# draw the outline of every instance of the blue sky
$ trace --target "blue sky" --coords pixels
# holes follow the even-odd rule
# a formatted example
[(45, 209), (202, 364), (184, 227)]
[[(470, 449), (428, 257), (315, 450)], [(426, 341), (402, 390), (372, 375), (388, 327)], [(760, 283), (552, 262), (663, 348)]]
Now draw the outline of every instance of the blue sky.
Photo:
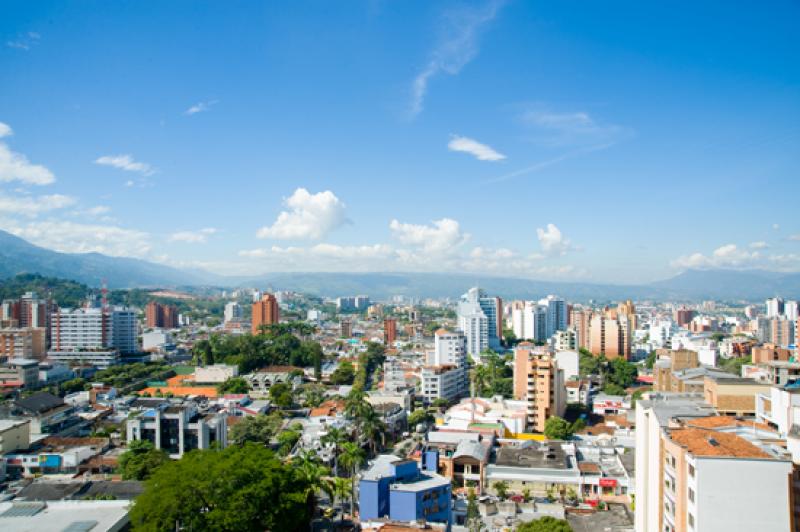
[(641, 282), (668, 277), (690, 266), (800, 270), (800, 224), (797, 220), (800, 150), (800, 5), (790, 2), (754, 3), (530, 2), (484, 2), (2, 2), (0, 18), (0, 227), (41, 245), (63, 251), (97, 251), (234, 274), (276, 271), (469, 271), (547, 279)]

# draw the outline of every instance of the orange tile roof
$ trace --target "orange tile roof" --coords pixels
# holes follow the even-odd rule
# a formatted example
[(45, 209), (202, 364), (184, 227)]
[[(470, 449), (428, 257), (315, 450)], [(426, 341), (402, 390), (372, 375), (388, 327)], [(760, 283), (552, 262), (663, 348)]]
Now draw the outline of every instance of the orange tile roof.
[(706, 417), (685, 420), (685, 426), (690, 427), (712, 429), (727, 427), (742, 427), (755, 428), (772, 432), (775, 432), (773, 428), (766, 424), (750, 420), (737, 419), (732, 416), (710, 416)]
[(740, 436), (728, 433), (698, 428), (672, 429), (669, 434), (671, 439), (695, 456), (708, 456), (750, 458), (771, 458), (768, 454)]
[(309, 416), (310, 417), (334, 416), (339, 412), (343, 412), (345, 407), (345, 402), (341, 400), (329, 400), (324, 402), (318, 407), (311, 409)]
[(157, 386), (155, 387), (149, 387), (142, 390), (138, 393), (148, 393), (152, 396), (155, 396), (157, 390), (160, 390), (163, 395), (170, 393), (177, 397), (182, 396), (204, 396), (210, 398), (218, 398), (218, 393), (216, 387), (190, 386)]
[(581, 462), (578, 464), (580, 472), (585, 473), (591, 473), (600, 474), (600, 468), (597, 463), (587, 462)]

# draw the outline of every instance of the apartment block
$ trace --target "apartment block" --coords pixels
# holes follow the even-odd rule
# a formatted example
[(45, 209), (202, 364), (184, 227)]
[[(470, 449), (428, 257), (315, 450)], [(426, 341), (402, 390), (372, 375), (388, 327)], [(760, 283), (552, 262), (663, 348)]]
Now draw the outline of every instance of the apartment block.
[(280, 320), (280, 312), (278, 302), (274, 295), (265, 292), (260, 300), (253, 303), (252, 308), (251, 329), (253, 334), (260, 334), (263, 326), (278, 324)]
[(529, 429), (538, 432), (543, 432), (546, 420), (553, 416), (562, 416), (566, 408), (566, 390), (564, 378), (564, 371), (560, 368), (554, 356), (547, 352), (536, 351), (529, 346), (518, 347), (514, 352), (514, 399), (527, 401), (527, 424)]
[(178, 311), (176, 307), (172, 305), (165, 305), (155, 301), (151, 301), (146, 305), (145, 312), (145, 320), (147, 328), (158, 328), (173, 329), (179, 327), (178, 318)]
[(0, 357), (21, 358), (41, 360), (45, 358), (46, 352), (46, 329), (38, 327), (17, 327), (0, 329)]

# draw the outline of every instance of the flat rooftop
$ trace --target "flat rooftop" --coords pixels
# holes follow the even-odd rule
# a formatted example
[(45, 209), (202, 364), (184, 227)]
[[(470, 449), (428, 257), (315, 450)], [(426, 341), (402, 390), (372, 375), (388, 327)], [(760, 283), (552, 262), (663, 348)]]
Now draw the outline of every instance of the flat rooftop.
[(569, 464), (566, 454), (559, 444), (545, 444), (547, 445), (522, 448), (502, 447), (497, 451), (495, 465), (500, 466), (517, 467), (543, 469), (550, 469), (565, 470), (569, 468)]
[(670, 438), (696, 456), (750, 458), (769, 459), (773, 457), (743, 438), (734, 434), (699, 428), (683, 428), (670, 430)]
[(113, 501), (62, 501), (43, 503), (20, 503), (6, 502), (0, 503), (0, 528), (5, 532), (38, 532), (54, 530), (88, 530), (97, 531), (120, 530), (129, 522), (128, 513), (130, 501), (111, 500)]

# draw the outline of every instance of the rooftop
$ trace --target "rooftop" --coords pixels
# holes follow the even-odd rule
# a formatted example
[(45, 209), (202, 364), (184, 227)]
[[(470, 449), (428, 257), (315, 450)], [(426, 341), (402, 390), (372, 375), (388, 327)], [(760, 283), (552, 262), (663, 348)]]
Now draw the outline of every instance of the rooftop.
[[(23, 504), (11, 502), (0, 502), (0, 528), (6, 532), (38, 532), (49, 530), (120, 530), (128, 523), (128, 511), (131, 501), (121, 500), (109, 501), (57, 501), (39, 505)], [(21, 517), (11, 517), (17, 514)]]
[(748, 458), (771, 459), (771, 456), (743, 438), (733, 434), (707, 429), (689, 427), (691, 428), (674, 429), (670, 431), (670, 438), (695, 456)]
[(564, 470), (569, 469), (569, 465), (567, 457), (560, 444), (552, 443), (544, 443), (546, 444), (522, 448), (506, 447), (502, 447), (497, 451), (495, 464), (499, 466), (524, 467), (542, 469), (555, 469)]

